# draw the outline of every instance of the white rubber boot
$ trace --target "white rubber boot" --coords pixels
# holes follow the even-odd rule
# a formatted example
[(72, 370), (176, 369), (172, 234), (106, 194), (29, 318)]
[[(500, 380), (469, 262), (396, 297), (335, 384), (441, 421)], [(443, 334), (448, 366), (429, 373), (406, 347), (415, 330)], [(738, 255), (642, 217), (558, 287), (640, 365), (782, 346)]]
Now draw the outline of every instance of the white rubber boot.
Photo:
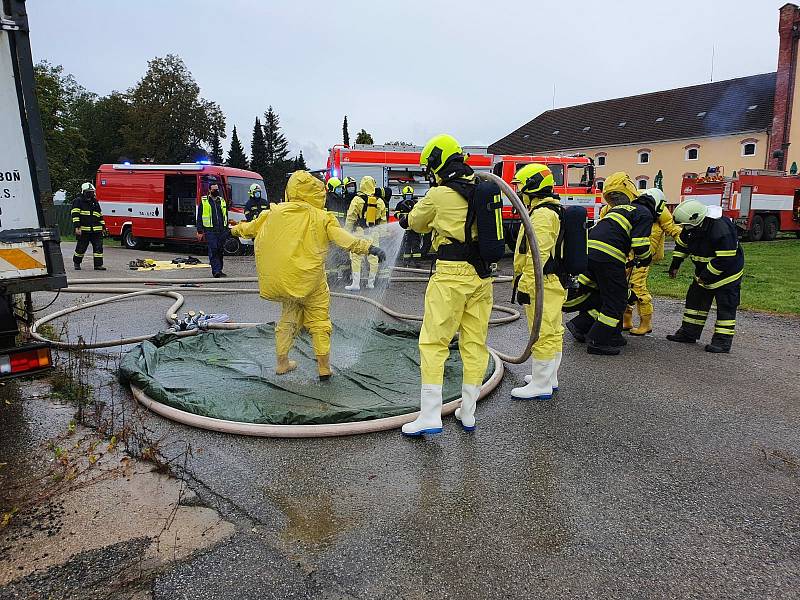
[(532, 359), (532, 376), (531, 381), (522, 387), (512, 389), (511, 395), (516, 398), (534, 400), (548, 400), (552, 398), (553, 389), (550, 383), (553, 370), (555, 366), (555, 359), (545, 361), (543, 360)]
[(361, 275), (360, 272), (352, 272), (352, 284), (345, 286), (345, 290), (350, 291), (360, 291), (360, 279)]
[[(558, 382), (557, 373), (561, 363), (562, 357), (562, 352), (560, 352), (555, 354), (555, 366), (551, 378), (551, 385), (554, 392), (558, 390), (559, 385)], [(524, 379), (526, 383), (530, 383), (532, 380), (532, 375), (525, 375)]]
[(371, 275), (368, 276), (367, 286), (366, 284), (367, 289), (375, 289), (375, 285), (376, 275)]
[(464, 384), (462, 387), (462, 397), (460, 407), (455, 410), (455, 418), (461, 422), (462, 428), (466, 431), (474, 431), (476, 421), (474, 416), (477, 402), (481, 388), (480, 386)]
[(423, 384), (421, 388), (420, 415), (415, 420), (402, 426), (402, 433), (407, 436), (419, 436), (423, 434), (436, 434), (442, 431), (441, 411), (442, 407), (442, 386), (433, 384)]
[(562, 351), (555, 354), (554, 360), (555, 364), (552, 371), (550, 380), (550, 384), (554, 392), (558, 390), (559, 386), (558, 379), (558, 370), (560, 366), (562, 358)]

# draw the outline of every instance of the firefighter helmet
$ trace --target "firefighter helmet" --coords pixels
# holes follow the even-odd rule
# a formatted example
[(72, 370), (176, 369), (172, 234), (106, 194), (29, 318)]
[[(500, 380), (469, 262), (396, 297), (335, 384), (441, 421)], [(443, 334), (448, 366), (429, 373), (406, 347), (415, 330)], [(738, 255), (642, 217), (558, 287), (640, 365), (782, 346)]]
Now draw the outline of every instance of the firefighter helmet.
[(338, 187), (342, 186), (342, 181), (336, 177), (332, 177), (328, 179), (326, 186), (327, 191), (333, 193)]
[(603, 197), (613, 192), (621, 192), (631, 201), (635, 199), (639, 194), (638, 189), (627, 173), (623, 172), (616, 172), (609, 176), (605, 181), (603, 188)]
[(537, 163), (532, 163), (524, 166), (517, 172), (512, 182), (517, 184), (517, 189), (520, 193), (527, 194), (534, 194), (547, 188), (551, 188), (555, 185), (555, 181), (551, 171), (546, 165)]
[(676, 224), (686, 227), (696, 227), (700, 225), (708, 213), (708, 207), (700, 202), (695, 200), (688, 200), (679, 204), (673, 213), (673, 217)]
[(437, 174), (447, 162), (455, 158), (464, 158), (463, 151), (457, 140), (451, 136), (446, 134), (440, 134), (432, 138), (427, 142), (420, 155), (420, 165), (426, 168), (429, 173)]
[(81, 185), (81, 192), (85, 192), (89, 191), (93, 192), (97, 190), (96, 189), (95, 187), (92, 183), (88, 182), (86, 182)]
[(648, 195), (654, 199), (655, 203), (655, 207), (656, 217), (661, 215), (667, 203), (667, 199), (664, 193), (661, 189), (657, 188), (648, 188), (644, 193)]
[(256, 183), (250, 185), (248, 194), (250, 197), (254, 197), (256, 192), (259, 192), (259, 196), (261, 192), (261, 187)]
[(406, 195), (409, 194), (413, 195), (414, 193), (414, 188), (409, 185), (406, 186), (402, 188), (402, 195)]

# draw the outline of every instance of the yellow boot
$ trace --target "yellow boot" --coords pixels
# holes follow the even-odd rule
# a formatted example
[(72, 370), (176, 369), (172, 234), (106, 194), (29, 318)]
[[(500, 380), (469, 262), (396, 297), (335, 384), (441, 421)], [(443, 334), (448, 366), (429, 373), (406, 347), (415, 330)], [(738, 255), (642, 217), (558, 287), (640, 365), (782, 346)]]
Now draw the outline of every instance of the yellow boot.
[(330, 366), (330, 354), (324, 355), (317, 355), (319, 380), (324, 381), (329, 380), (332, 374)]
[(629, 305), (624, 312), (622, 330), (625, 331), (630, 331), (633, 327), (633, 308)]
[(288, 355), (277, 355), (276, 375), (281, 375), (287, 373), (296, 369), (298, 364), (294, 361), (288, 359)]
[(643, 312), (643, 306), (639, 304), (640, 322), (639, 326), (630, 330), (630, 335), (642, 336), (652, 332), (652, 304), (650, 310), (645, 309)]

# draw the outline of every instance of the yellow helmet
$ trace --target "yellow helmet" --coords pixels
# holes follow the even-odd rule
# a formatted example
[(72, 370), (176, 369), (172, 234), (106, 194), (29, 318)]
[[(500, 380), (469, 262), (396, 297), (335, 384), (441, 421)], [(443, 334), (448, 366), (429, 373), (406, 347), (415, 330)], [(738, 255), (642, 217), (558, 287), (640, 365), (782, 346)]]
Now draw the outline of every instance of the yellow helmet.
[(336, 177), (332, 177), (328, 179), (326, 186), (328, 192), (334, 192), (338, 187), (342, 186), (342, 181)]
[(533, 194), (547, 188), (551, 188), (555, 185), (555, 181), (551, 171), (546, 165), (537, 163), (532, 163), (524, 166), (517, 172), (512, 182), (517, 184), (519, 192), (525, 194)]
[(451, 136), (446, 134), (440, 134), (432, 138), (427, 142), (420, 155), (420, 165), (424, 167), (433, 174), (437, 174), (447, 162), (455, 157), (464, 158), (463, 151), (457, 140)]
[(633, 201), (639, 194), (637, 187), (628, 174), (624, 172), (615, 172), (606, 179), (603, 188), (603, 197), (605, 198), (607, 194), (614, 192), (620, 192), (627, 196), (629, 201)]
[(402, 188), (402, 195), (410, 194), (414, 195), (414, 188), (409, 185)]

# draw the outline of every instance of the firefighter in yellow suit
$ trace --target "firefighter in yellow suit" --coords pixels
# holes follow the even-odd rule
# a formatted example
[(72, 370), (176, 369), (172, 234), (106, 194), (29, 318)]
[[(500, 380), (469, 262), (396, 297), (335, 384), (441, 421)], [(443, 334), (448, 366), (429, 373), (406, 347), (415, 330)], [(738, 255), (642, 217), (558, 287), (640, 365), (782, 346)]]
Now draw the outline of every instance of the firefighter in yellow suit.
[[(462, 403), (455, 413), (465, 431), (475, 430), (475, 410), (489, 358), (487, 343), (488, 325), (493, 303), (492, 279), (479, 277), (475, 267), (466, 260), (465, 232), (468, 204), (465, 198), (476, 183), (473, 171), (465, 162), (465, 156), (458, 142), (450, 135), (438, 135), (428, 141), (420, 156), (420, 162), (432, 187), (410, 212), (399, 219), (401, 227), (410, 229), (419, 234), (433, 233), (432, 249), (437, 252), (436, 271), (429, 281), (425, 295), (424, 314), (419, 341), (421, 369), (421, 397), (419, 418), (402, 426), (402, 433), (411, 437), (442, 432), (441, 412), (444, 365), (450, 354), (449, 346), (455, 334), (459, 333), (458, 343), (463, 365), (462, 388)], [(477, 240), (477, 226), (472, 226), (472, 238)]]
[[(368, 240), (375, 246), (379, 246), (381, 230), (387, 221), (387, 210), (384, 201), (376, 196), (376, 180), (371, 176), (363, 176), (359, 185), (359, 191), (350, 203), (346, 216), (345, 227), (348, 231), (354, 232), (357, 237)], [(362, 255), (355, 253), (351, 253), (352, 283), (344, 288), (349, 291), (360, 291)], [(368, 256), (369, 271), (367, 285), (368, 290), (374, 288), (378, 270), (378, 259), (374, 256)]]
[[(532, 374), (526, 377), (527, 385), (512, 389), (511, 395), (518, 399), (549, 400), (558, 386), (557, 372), (561, 362), (563, 342), (562, 308), (566, 298), (566, 292), (555, 270), (555, 253), (561, 225), (561, 209), (558, 197), (553, 193), (554, 177), (546, 165), (533, 163), (525, 166), (518, 171), (512, 183), (516, 184), (518, 193), (528, 209), (538, 244), (544, 275), (543, 315), (539, 337), (532, 350)], [(532, 327), (534, 315), (535, 287), (534, 263), (524, 230), (520, 229), (514, 259), (514, 272), (517, 279), (517, 301), (525, 307), (529, 328)]]
[[(633, 327), (633, 307), (629, 306), (624, 315), (623, 322), (623, 330), (628, 330), (631, 335), (641, 336), (652, 332), (652, 320), (653, 308), (652, 295), (647, 288), (647, 281), (650, 265), (642, 267), (634, 267), (630, 279), (631, 288), (638, 299), (636, 305), (640, 318), (640, 323), (637, 327)], [(674, 239), (680, 235), (682, 228), (675, 224), (672, 215), (667, 207), (666, 197), (661, 189), (652, 188), (643, 192), (655, 199), (656, 211), (656, 219), (652, 227), (650, 238), (651, 250), (653, 254), (653, 263), (663, 260), (664, 256), (665, 237), (668, 235)]]
[(286, 202), (272, 205), (251, 222), (242, 222), (232, 228), (231, 233), (238, 237), (255, 238), (255, 256), (261, 298), (283, 303), (281, 317), (275, 331), (275, 340), (277, 360), (276, 373), (280, 375), (295, 369), (298, 365), (287, 357), (298, 332), (304, 327), (310, 332), (317, 361), (320, 380), (328, 380), (331, 375), (329, 356), (332, 327), (329, 314), (330, 296), (324, 268), (329, 242), (360, 255), (373, 254), (377, 260), (385, 260), (385, 253), (365, 239), (358, 239), (343, 229), (334, 215), (324, 210), (326, 197), (325, 184), (307, 171), (295, 171), (288, 181), (286, 189)]

